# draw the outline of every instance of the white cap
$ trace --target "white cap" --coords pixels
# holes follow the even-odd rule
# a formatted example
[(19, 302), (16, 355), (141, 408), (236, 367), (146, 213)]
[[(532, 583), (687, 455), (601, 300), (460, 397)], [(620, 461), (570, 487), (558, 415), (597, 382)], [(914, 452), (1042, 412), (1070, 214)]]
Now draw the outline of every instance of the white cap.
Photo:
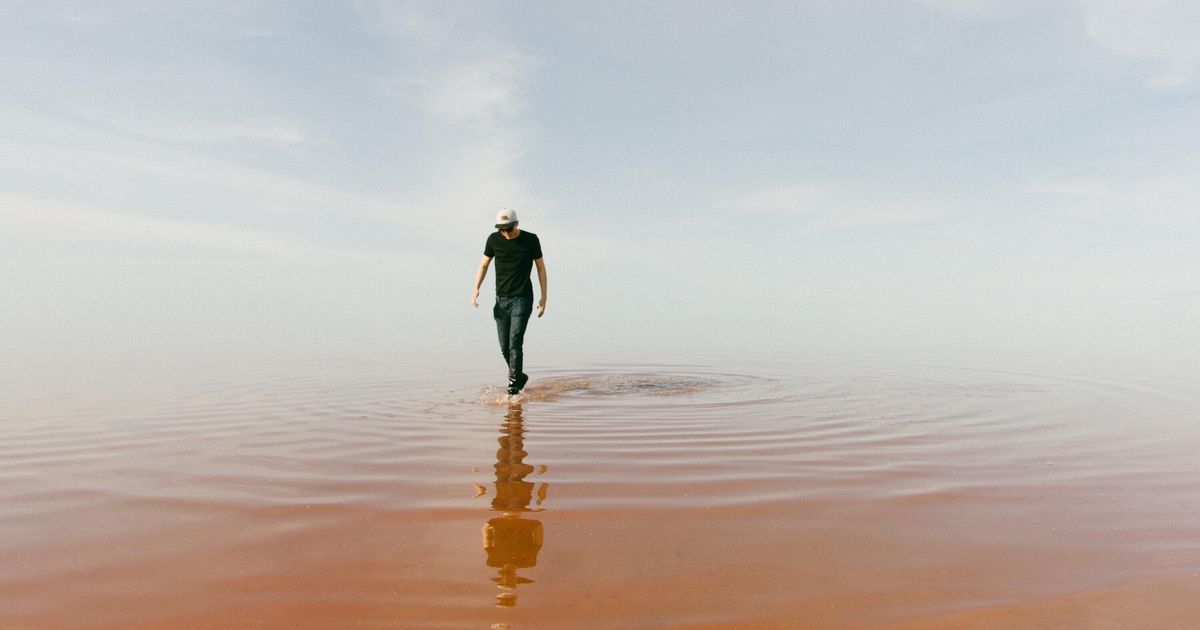
[(517, 222), (518, 220), (517, 214), (514, 210), (506, 209), (502, 209), (497, 214), (495, 227), (499, 227), (509, 225)]

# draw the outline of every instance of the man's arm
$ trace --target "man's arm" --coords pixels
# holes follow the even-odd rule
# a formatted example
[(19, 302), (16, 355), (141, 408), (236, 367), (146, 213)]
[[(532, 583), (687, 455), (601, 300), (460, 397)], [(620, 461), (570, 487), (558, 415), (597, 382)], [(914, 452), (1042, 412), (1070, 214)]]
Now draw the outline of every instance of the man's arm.
[[(471, 299), (471, 304), (475, 307), (479, 306), (478, 301), (479, 291), (488, 270), (492, 257), (484, 255), (478, 268), (475, 279), (474, 287)], [(544, 287), (543, 292), (544, 295)]]
[(547, 275), (543, 258), (539, 258), (534, 261), (537, 269), (541, 294), (537, 309), (537, 315), (539, 318), (543, 316), (546, 306), (547, 286)]

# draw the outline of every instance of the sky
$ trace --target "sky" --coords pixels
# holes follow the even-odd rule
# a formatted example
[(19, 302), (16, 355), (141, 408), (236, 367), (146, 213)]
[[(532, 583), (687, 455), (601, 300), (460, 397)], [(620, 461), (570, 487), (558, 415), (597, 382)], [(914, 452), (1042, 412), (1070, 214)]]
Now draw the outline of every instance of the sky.
[(527, 354), (582, 364), (685, 360), (696, 353), (805, 356), (845, 353), (912, 358), (1163, 362), (1200, 356), (1200, 40), (1200, 3), (1183, 0), (926, 0), (787, 2), (621, 2), (151, 1), (0, 1), (0, 314), (3, 369), (53, 378), (63, 367), (114, 372), (145, 366), (399, 357), (500, 365), (490, 313), (491, 275), (477, 311), (468, 304), (474, 274), (497, 209), (511, 207), (542, 241), (550, 284), (546, 317), (530, 325)]

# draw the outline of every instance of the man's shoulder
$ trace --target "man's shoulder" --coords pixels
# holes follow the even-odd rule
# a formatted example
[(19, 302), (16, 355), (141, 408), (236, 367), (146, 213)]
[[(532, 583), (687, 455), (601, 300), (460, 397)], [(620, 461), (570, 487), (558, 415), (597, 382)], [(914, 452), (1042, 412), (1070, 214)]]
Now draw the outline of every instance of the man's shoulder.
[(527, 240), (536, 241), (541, 241), (536, 234), (528, 231), (522, 230), (520, 235), (527, 238)]

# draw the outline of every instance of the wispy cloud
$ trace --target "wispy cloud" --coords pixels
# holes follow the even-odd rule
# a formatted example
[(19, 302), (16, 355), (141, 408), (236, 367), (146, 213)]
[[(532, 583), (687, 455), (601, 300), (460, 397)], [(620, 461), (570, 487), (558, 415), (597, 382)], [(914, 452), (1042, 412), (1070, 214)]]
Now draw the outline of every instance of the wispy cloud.
[(1161, 171), (1153, 174), (1129, 174), (1117, 173), (1033, 182), (1026, 188), (1028, 192), (1045, 197), (1049, 207), (1091, 218), (1103, 215), (1137, 217), (1162, 225), (1188, 225), (1200, 228), (1200, 187), (1192, 173), (1200, 172), (1200, 163), (1188, 161), (1171, 166), (1164, 166)]
[(437, 9), (408, 3), (378, 2), (364, 6), (365, 16), (379, 35), (397, 49), (426, 61), (418, 71), (401, 68), (376, 80), (381, 92), (417, 117), (424, 137), (421, 147), (430, 153), (421, 160), (431, 176), (430, 186), (421, 197), (409, 201), (438, 216), (438, 230), (451, 229), (464, 238), (477, 234), (494, 208), (542, 205), (531, 195), (519, 173), (528, 135), (523, 116), (527, 109), (526, 86), (538, 62), (507, 42), (503, 34), (476, 24), (472, 13), (459, 11), (451, 5)]
[[(71, 125), (34, 116), (14, 115), (9, 120), (21, 120), (32, 128), (44, 126), (46, 130), (37, 140), (10, 140), (0, 145), (0, 163), (18, 182), (48, 181), (41, 196), (55, 195), (67, 199), (82, 197), (104, 198), (135, 187), (148, 193), (152, 189), (164, 189), (155, 195), (158, 209), (176, 214), (192, 212), (197, 206), (233, 212), (295, 214), (329, 211), (391, 220), (405, 209), (397, 205), (331, 188), (300, 178), (169, 147), (119, 136), (99, 128)], [(193, 199), (178, 192), (192, 189), (204, 190), (207, 198)]]
[[(169, 263), (181, 253), (185, 258), (198, 252), (228, 252), (247, 255), (252, 261), (299, 265), (362, 264), (381, 269), (407, 270), (419, 261), (417, 257), (394, 253), (332, 247), (295, 233), (242, 228), (212, 222), (139, 216), (58, 201), (0, 193), (0, 224), (4, 225), (8, 236), (27, 243), (99, 243), (146, 249), (155, 252), (173, 252), (164, 260)], [(140, 262), (154, 264), (154, 258), (140, 258)], [(50, 253), (49, 261), (62, 256), (57, 253)]]
[(789, 217), (806, 221), (810, 227), (829, 229), (860, 227), (883, 227), (927, 222), (947, 217), (954, 213), (955, 207), (944, 204), (900, 197), (898, 201), (884, 201), (866, 196), (852, 194), (827, 186), (801, 184), (763, 188), (730, 200), (725, 205), (742, 216), (772, 216)]
[[(1122, 57), (1143, 60), (1150, 64), (1151, 74), (1147, 85), (1158, 88), (1168, 88), (1197, 83), (1200, 76), (1200, 4), (1191, 0), (1143, 0), (1135, 3), (1125, 0), (1068, 0), (1060, 4), (1076, 7), (1084, 28), (1089, 37), (1105, 49)], [(962, 19), (985, 19), (1045, 8), (1048, 3), (1028, 0), (911, 0), (917, 4), (946, 15)]]
[[(467, 10), (384, 2), (359, 4), (361, 25), (370, 32), (369, 49), (381, 51), (373, 65), (345, 67), (366, 113), (381, 120), (390, 116), (396, 128), (378, 138), (358, 136), (367, 127), (339, 128), (318, 116), (341, 102), (322, 103), (310, 108), (291, 105), (262, 90), (263, 70), (188, 45), (170, 47), (171, 58), (151, 63), (118, 56), (98, 63), (71, 63), (13, 98), (0, 100), (0, 167), (0, 194), (7, 194), (0, 221), (50, 243), (63, 233), (101, 243), (149, 245), (156, 242), (296, 264), (330, 264), (361, 259), (343, 248), (364, 240), (380, 246), (387, 238), (362, 234), (377, 222), (381, 235), (402, 230), (423, 234), (420, 240), (393, 239), (397, 251), (434, 251), (439, 244), (476, 243), (497, 206), (525, 207), (537, 204), (518, 174), (527, 139), (525, 86), (537, 64)], [(257, 27), (254, 19), (225, 19), (219, 11), (215, 20), (238, 32)], [(110, 89), (126, 72), (143, 78), (123, 92)], [(94, 41), (64, 51), (69, 61), (102, 44)], [(123, 51), (163, 45), (152, 38), (123, 43)], [(330, 165), (364, 177), (326, 177), (322, 171)], [(26, 71), (47, 62), (30, 53), (22, 58)], [(49, 98), (56, 107), (33, 111), (38, 98)], [(106, 65), (108, 71), (88, 81), (89, 67)], [(386, 182), (390, 168), (402, 183)], [(201, 103), (185, 103), (194, 94), (204, 95)], [(320, 226), (336, 226), (334, 235), (323, 233)], [(182, 38), (201, 36), (185, 28)]]
[(1088, 34), (1102, 46), (1121, 55), (1149, 60), (1155, 64), (1154, 73), (1149, 82), (1151, 86), (1165, 88), (1195, 83), (1200, 77), (1200, 10), (1200, 4), (1191, 0), (1144, 0), (1136, 3), (1119, 0), (1079, 0)]
[(200, 146), (243, 141), (255, 141), (283, 146), (312, 144), (316, 141), (311, 131), (306, 130), (301, 122), (269, 114), (220, 118), (196, 116), (189, 117), (175, 116), (166, 118), (147, 113), (136, 117), (110, 112), (89, 111), (85, 108), (77, 111), (80, 119), (111, 129), (152, 139), (184, 143)]
[(911, 0), (917, 4), (938, 12), (958, 18), (976, 19), (991, 16), (1010, 8), (1014, 7), (1017, 3), (999, 3), (994, 0)]
[(480, 209), (520, 204), (524, 199), (525, 187), (517, 172), (524, 149), (526, 132), (517, 121), (524, 105), (519, 92), (530, 62), (514, 51), (502, 51), (493, 56), (456, 62), (405, 81), (401, 98), (413, 100), (424, 116), (429, 129), (441, 139), (451, 140), (443, 146), (449, 147), (443, 155), (448, 167), (442, 174), (444, 179), (435, 199), (439, 205), (468, 205)]

